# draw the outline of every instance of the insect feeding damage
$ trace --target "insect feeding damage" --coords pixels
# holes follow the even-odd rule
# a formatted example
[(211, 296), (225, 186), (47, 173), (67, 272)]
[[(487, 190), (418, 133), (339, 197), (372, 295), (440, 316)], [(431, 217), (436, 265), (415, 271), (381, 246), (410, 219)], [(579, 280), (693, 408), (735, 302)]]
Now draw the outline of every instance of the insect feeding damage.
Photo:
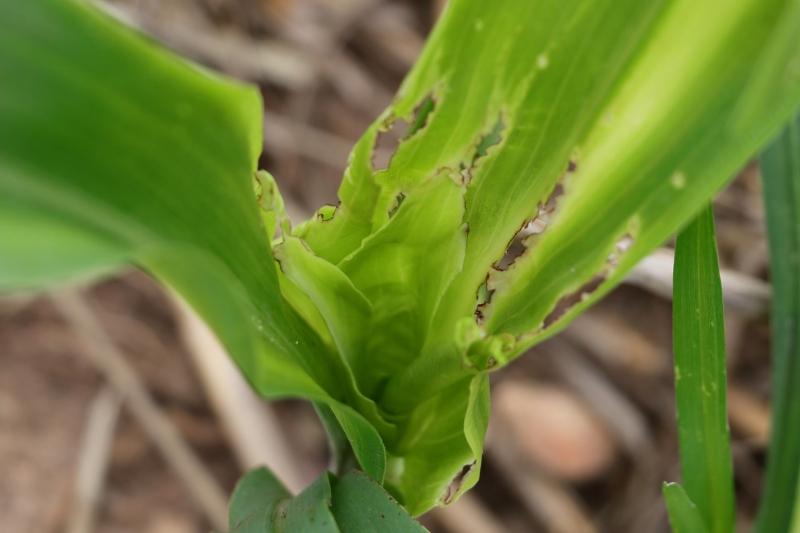
[(501, 144), (504, 138), (503, 135), (506, 125), (501, 112), (492, 126), (486, 133), (479, 136), (475, 144), (472, 155), (466, 159), (467, 162), (460, 162), (459, 169), (463, 185), (468, 185), (472, 180), (474, 172), (478, 165), (480, 160), (488, 154), (490, 149)]
[(525, 220), (507, 245), (504, 255), (492, 265), (495, 271), (506, 271), (523, 255), (531, 248), (538, 236), (544, 233), (551, 223), (556, 213), (560, 200), (565, 192), (564, 182), (567, 176), (574, 172), (577, 168), (575, 161), (569, 161), (566, 173), (559, 178), (545, 201), (539, 203), (536, 214), (531, 218)]
[(477, 464), (477, 460), (465, 465), (462, 469), (453, 479), (447, 487), (446, 486), (445, 492), (441, 499), (441, 502), (446, 505), (451, 503), (459, 493), (465, 479)]
[(429, 94), (417, 105), (410, 120), (406, 120), (391, 113), (385, 118), (378, 129), (372, 153), (372, 167), (375, 172), (385, 171), (389, 168), (392, 158), (402, 143), (408, 140), (427, 126), (431, 113), (436, 109), (436, 102), (432, 94)]
[(618, 266), (621, 256), (630, 249), (634, 242), (634, 238), (631, 232), (628, 231), (616, 241), (611, 252), (607, 257), (604, 269), (595, 275), (578, 289), (560, 298), (554, 307), (544, 319), (542, 325), (541, 330), (547, 329), (561, 318), (573, 307), (589, 298), (610, 276), (614, 269)]

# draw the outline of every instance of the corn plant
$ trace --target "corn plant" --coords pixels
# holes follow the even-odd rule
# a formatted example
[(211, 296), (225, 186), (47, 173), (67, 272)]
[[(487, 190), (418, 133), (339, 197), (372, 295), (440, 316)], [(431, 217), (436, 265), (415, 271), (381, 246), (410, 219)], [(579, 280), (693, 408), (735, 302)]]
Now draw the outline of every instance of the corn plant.
[[(408, 531), (421, 528), (409, 518), (454, 500), (477, 482), (489, 409), (489, 375), (555, 333), (613, 288), (639, 260), (687, 224), (754, 154), (779, 133), (800, 105), (800, 0), (507, 0), (493, 4), (475, 0), (451, 1), (394, 100), (354, 145), (339, 191), (339, 204), (321, 207), (309, 220), (292, 227), (275, 180), (255, 166), (262, 146), (262, 102), (256, 90), (185, 62), (80, 0), (0, 1), (0, 291), (40, 289), (109, 272), (126, 263), (135, 264), (178, 292), (212, 327), (252, 386), (265, 398), (298, 397), (312, 401), (331, 437), (338, 465), (293, 500), (271, 473), (259, 469), (243, 478), (231, 501), (231, 531)], [(679, 237), (676, 274), (676, 375), (685, 486), (667, 485), (664, 490), (675, 531), (731, 531), (733, 519), (731, 472), (724, 408), (724, 356), (713, 228), (706, 210)], [(767, 197), (783, 206), (770, 238), (779, 264), (787, 252), (794, 260), (773, 273), (790, 290), (775, 304), (778, 368), (776, 430), (761, 531), (786, 531), (797, 492), (796, 394), (792, 397), (796, 361), (797, 274), (797, 164)], [(385, 169), (373, 163), (376, 144), (382, 133), (407, 127)], [(798, 153), (796, 128), (777, 154), (765, 158), (778, 174)], [(695, 313), (708, 313), (715, 327), (699, 331)]]

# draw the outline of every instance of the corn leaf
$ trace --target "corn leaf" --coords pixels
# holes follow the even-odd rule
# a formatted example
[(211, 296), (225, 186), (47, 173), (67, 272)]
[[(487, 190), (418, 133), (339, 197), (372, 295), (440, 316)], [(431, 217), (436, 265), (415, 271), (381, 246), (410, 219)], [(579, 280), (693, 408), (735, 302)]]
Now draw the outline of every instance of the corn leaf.
[(719, 273), (712, 209), (708, 206), (679, 234), (676, 242), (673, 293), (673, 339), (675, 386), (682, 479), (686, 493), (697, 509), (710, 533), (728, 533), (732, 531), (735, 512), (732, 466), (726, 404), (726, 365), (721, 281)]
[(761, 164), (770, 256), (770, 272), (772, 287), (771, 317), (772, 335), (772, 413), (771, 434), (765, 487), (756, 530), (763, 533), (784, 530), (795, 515), (797, 522), (800, 475), (800, 363), (800, 219), (800, 118), (796, 118), (763, 154)]
[(19, 2), (2, 0), (0, 4), (0, 77), (3, 87), (0, 99), (0, 290), (35, 289), (108, 271), (124, 262), (136, 263), (179, 291), (213, 327), (252, 384), (265, 396), (305, 396), (330, 405), (364, 467), (377, 480), (383, 477), (386, 456), (378, 432), (350, 405), (366, 404), (347, 378), (347, 367), (281, 296), (276, 270), (253, 193), (253, 174), (261, 146), (261, 105), (257, 90), (223, 79), (175, 57), (80, 1), (50, 0)]
[[(367, 362), (355, 376), (398, 428), (387, 442), (389, 455), (388, 484), (414, 514), (451, 500), (474, 482), (481, 449), (472, 445), (466, 430), (478, 428), (476, 396), (468, 394), (474, 377), (501, 366), (565, 326), (570, 319), (610, 290), (638, 260), (678, 230), (789, 118), (800, 102), (800, 74), (796, 67), (800, 51), (788, 36), (800, 19), (796, 0), (722, 2), (514, 1), (490, 10), (481, 1), (451, 1), (391, 107), (371, 126), (356, 145), (340, 189), (340, 204), (332, 214), (329, 208), (293, 231), (316, 255), (345, 272), (376, 312), (367, 324)], [(385, 169), (372, 164), (375, 143), (382, 133), (405, 122), (411, 126)], [(463, 204), (434, 193), (435, 185), (449, 177), (453, 196), (461, 191)], [(524, 238), (517, 231), (527, 226), (544, 226), (544, 232)], [(440, 240), (434, 229), (458, 227), (450, 240)], [(510, 244), (521, 245), (525, 253), (515, 259)], [(421, 274), (435, 276), (422, 293)], [(405, 253), (409, 242), (428, 253)], [(375, 243), (385, 233), (391, 234), (379, 248)]]

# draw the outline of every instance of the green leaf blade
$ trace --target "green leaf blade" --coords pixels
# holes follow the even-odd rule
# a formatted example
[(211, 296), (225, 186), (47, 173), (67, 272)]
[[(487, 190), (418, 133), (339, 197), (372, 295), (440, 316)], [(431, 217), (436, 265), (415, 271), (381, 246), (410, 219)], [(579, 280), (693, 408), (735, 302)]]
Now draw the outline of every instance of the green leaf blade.
[(726, 365), (722, 297), (712, 211), (708, 206), (678, 235), (675, 254), (673, 312), (673, 341), (677, 414), (683, 485), (689, 497), (696, 505), (710, 533), (728, 533), (732, 531), (735, 512), (732, 466), (726, 404)]
[(800, 297), (800, 118), (796, 118), (762, 155), (761, 161), (770, 258), (770, 274), (772, 286), (771, 317), (772, 339), (772, 411), (771, 434), (764, 494), (758, 517), (757, 532), (764, 533), (780, 530), (790, 523), (793, 514), (798, 515), (797, 501), (800, 494), (800, 395)]
[(377, 483), (358, 471), (351, 471), (335, 482), (333, 490), (332, 509), (341, 530), (350, 533), (379, 531), (385, 533), (424, 533), (428, 531), (417, 522)]
[[(706, 202), (781, 126), (800, 102), (800, 79), (791, 74), (793, 56), (778, 53), (783, 90), (763, 114), (749, 114), (750, 126), (733, 125), (740, 117), (741, 107), (754, 98), (752, 76), (760, 72), (766, 53), (783, 38), (772, 31), (783, 18), (800, 18), (791, 0), (774, 2), (752, 1), (738, 2), (718, 15), (719, 7), (715, 3), (674, 2), (665, 10), (612, 98), (580, 145), (576, 174), (565, 183), (565, 193), (552, 224), (536, 242), (531, 253), (517, 261), (507, 274), (498, 276), (498, 290), (489, 321), (490, 331), (508, 331), (531, 338), (521, 349), (553, 333), (611, 288), (639, 259), (663, 241)], [(578, 301), (556, 320), (548, 317), (562, 298), (573, 294)], [(614, 248), (628, 236), (633, 243), (621, 254)], [(597, 276), (604, 280), (595, 290), (584, 288)], [(759, 99), (775, 96), (763, 87)]]

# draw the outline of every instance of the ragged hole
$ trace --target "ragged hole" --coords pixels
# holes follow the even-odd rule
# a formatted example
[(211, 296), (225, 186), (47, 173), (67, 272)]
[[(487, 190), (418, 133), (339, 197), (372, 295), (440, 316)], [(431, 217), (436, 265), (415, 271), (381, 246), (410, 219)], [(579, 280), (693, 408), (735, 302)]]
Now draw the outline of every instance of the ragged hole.
[(372, 156), (372, 167), (374, 171), (381, 171), (388, 168), (394, 155), (402, 142), (407, 140), (427, 126), (431, 114), (434, 110), (436, 105), (432, 95), (427, 95), (415, 109), (409, 121), (391, 115), (381, 124), (376, 138)]
[(487, 274), (485, 280), (478, 288), (476, 295), (476, 305), (474, 315), (477, 323), (480, 324), (485, 320), (484, 311), (491, 301), (494, 291), (488, 287), (490, 274)]
[(379, 171), (387, 169), (402, 139), (406, 134), (409, 129), (410, 125), (407, 121), (391, 116), (382, 125), (376, 138), (372, 158), (372, 166), (375, 171)]
[(415, 134), (426, 126), (431, 113), (435, 108), (435, 101), (432, 95), (428, 95), (416, 108), (414, 112), (414, 120), (412, 121), (408, 130), (406, 138), (409, 138)]
[(549, 225), (556, 211), (559, 199), (564, 193), (564, 188), (560, 179), (554, 187), (547, 199), (542, 203), (540, 203), (536, 214), (533, 218), (526, 220), (514, 236), (507, 246), (503, 257), (494, 264), (494, 269), (502, 271), (506, 270), (512, 266), (516, 260), (526, 252), (530, 245), (532, 237), (543, 233)]
[(447, 504), (451, 503), (459, 491), (465, 479), (475, 466), (477, 461), (473, 461), (472, 463), (465, 465), (462, 469), (453, 479), (448, 486), (442, 499), (443, 504)]
[(319, 221), (323, 222), (327, 222), (332, 220), (337, 210), (337, 206), (329, 204), (327, 204), (320, 207), (317, 211), (315, 216)]
[[(546, 329), (562, 317), (574, 306), (590, 297), (602, 284), (611, 274), (618, 265), (621, 258), (633, 245), (635, 241), (633, 233), (636, 229), (633, 229), (623, 234), (615, 243), (613, 248), (606, 259), (606, 267), (576, 291), (565, 296), (560, 299), (554, 308), (544, 319), (542, 329)], [(629, 228), (636, 227), (635, 219), (629, 224)]]
[(573, 307), (591, 296), (602, 284), (606, 279), (608, 275), (604, 272), (594, 276), (591, 280), (584, 284), (577, 290), (559, 299), (554, 308), (545, 318), (543, 322), (543, 330), (556, 322), (563, 316)]
[(630, 249), (634, 242), (633, 236), (629, 233), (625, 233), (615, 244), (614, 248), (607, 258), (607, 263), (612, 267), (616, 267), (618, 264), (621, 256)]
[(559, 199), (564, 193), (564, 187), (560, 181), (555, 186), (553, 190), (544, 203), (540, 204), (536, 216), (529, 220), (526, 225), (521, 228), (516, 237), (521, 240), (533, 235), (538, 235), (544, 232), (549, 225), (556, 211)]
[(391, 206), (388, 211), (389, 218), (395, 214), (402, 204), (406, 197), (406, 196), (402, 191), (396, 195), (394, 200)]
[(480, 159), (486, 156), (491, 148), (501, 143), (503, 139), (503, 132), (505, 128), (505, 124), (501, 113), (492, 127), (486, 134), (480, 136), (475, 146), (473, 154), (467, 163), (462, 163), (460, 171), (464, 184), (468, 184), (471, 180), (475, 169), (478, 164)]

